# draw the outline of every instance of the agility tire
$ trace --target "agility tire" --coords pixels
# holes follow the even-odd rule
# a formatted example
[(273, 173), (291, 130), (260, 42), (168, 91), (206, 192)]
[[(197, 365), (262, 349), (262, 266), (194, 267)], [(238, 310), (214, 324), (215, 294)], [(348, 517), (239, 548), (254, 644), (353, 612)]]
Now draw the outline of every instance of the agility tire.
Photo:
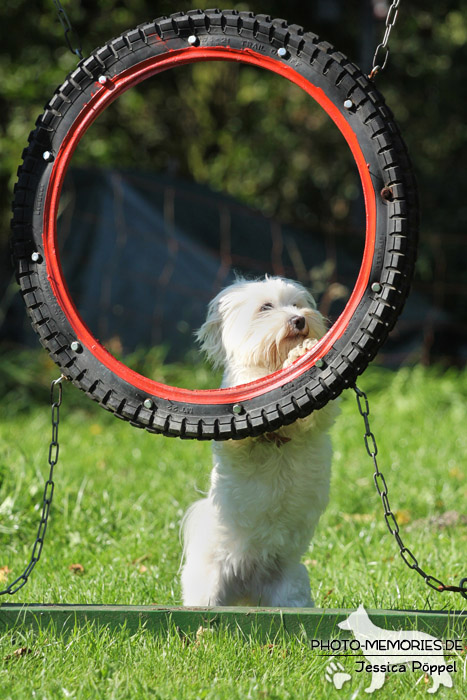
[[(408, 293), (415, 260), (418, 216), (416, 188), (406, 148), (392, 115), (373, 83), (347, 58), (317, 36), (285, 21), (247, 12), (202, 10), (174, 14), (142, 25), (107, 43), (81, 62), (56, 91), (29, 138), (15, 188), (12, 228), (12, 249), (21, 291), (31, 322), (44, 347), (69, 380), (118, 417), (151, 432), (201, 440), (239, 439), (272, 431), (320, 408), (354, 383), (381, 346), (396, 321)], [(363, 188), (367, 224), (365, 248), (357, 282), (343, 313), (317, 346), (288, 368), (251, 384), (222, 390), (192, 391), (165, 385), (136, 373), (114, 358), (91, 333), (78, 315), (63, 278), (56, 243), (56, 220), (61, 186), (74, 149), (90, 124), (118, 95), (146, 78), (179, 65), (208, 60), (238, 61), (272, 71), (296, 83), (324, 108), (342, 132), (355, 158)]]

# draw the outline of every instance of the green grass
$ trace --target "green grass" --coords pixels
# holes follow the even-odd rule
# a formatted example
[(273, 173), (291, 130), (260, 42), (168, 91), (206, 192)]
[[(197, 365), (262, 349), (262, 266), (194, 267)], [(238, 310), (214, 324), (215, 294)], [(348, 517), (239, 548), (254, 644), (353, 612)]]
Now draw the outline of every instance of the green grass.
[[(13, 602), (157, 604), (177, 605), (181, 603), (178, 571), (180, 560), (179, 523), (185, 509), (209, 484), (210, 444), (167, 439), (138, 430), (112, 417), (67, 383), (65, 387), (60, 426), (60, 456), (55, 475), (56, 487), (50, 525), (40, 564)], [(141, 629), (137, 634), (88, 627), (63, 636), (52, 628), (38, 631), (16, 629), (0, 638), (0, 698), (258, 698), (361, 698), (370, 678), (357, 673), (340, 692), (324, 679), (327, 659), (311, 653), (305, 640), (280, 637), (267, 645), (257, 639), (245, 639), (240, 631), (221, 630), (190, 639), (181, 638), (175, 629), (157, 636)], [(443, 373), (418, 367), (394, 373), (371, 367), (358, 383), (369, 394), (372, 426), (380, 449), (379, 458), (403, 537), (427, 572), (453, 584), (466, 575), (467, 527), (461, 523), (442, 529), (431, 519), (451, 510), (465, 515), (467, 485), (465, 477), (467, 373), (453, 370)], [(317, 607), (346, 607), (430, 609), (462, 609), (462, 598), (448, 593), (440, 595), (426, 587), (418, 575), (405, 567), (384, 522), (381, 504), (373, 486), (372, 465), (363, 445), (363, 425), (351, 391), (342, 395), (342, 414), (333, 432), (334, 456), (331, 501), (305, 559)], [(0, 570), (8, 566), (10, 582), (26, 565), (37, 528), (50, 436), (47, 382), (58, 374), (45, 356), (28, 353), (14, 358), (10, 354), (0, 359), (0, 384), (4, 390), (0, 413)], [(413, 673), (390, 675), (377, 697), (425, 697), (427, 685)], [(454, 689), (440, 689), (436, 697), (463, 698), (466, 686), (460, 671), (454, 678)], [(191, 370), (170, 367), (163, 376), (171, 383), (185, 383)], [(205, 386), (210, 372), (196, 367), (192, 386)], [(13, 653), (24, 646), (30, 653)]]

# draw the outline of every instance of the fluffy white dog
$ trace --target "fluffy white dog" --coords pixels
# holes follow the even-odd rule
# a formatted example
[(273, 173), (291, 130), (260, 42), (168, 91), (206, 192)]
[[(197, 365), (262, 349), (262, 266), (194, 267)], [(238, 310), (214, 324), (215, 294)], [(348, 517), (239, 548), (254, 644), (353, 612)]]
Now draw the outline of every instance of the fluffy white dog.
[[(182, 571), (183, 603), (188, 606), (222, 606), (240, 604), (288, 607), (312, 606), (308, 574), (300, 559), (307, 549), (318, 521), (328, 501), (332, 449), (328, 431), (337, 414), (337, 402), (330, 402), (324, 408), (273, 432), (257, 437), (213, 443), (213, 466), (209, 494), (190, 507), (183, 520), (184, 560)], [(267, 277), (260, 281), (239, 280), (219, 294), (209, 305), (207, 320), (198, 332), (198, 339), (213, 364), (224, 368), (223, 387), (245, 384), (288, 366), (309, 349), (324, 335), (326, 328), (312, 296), (298, 283), (280, 278)]]

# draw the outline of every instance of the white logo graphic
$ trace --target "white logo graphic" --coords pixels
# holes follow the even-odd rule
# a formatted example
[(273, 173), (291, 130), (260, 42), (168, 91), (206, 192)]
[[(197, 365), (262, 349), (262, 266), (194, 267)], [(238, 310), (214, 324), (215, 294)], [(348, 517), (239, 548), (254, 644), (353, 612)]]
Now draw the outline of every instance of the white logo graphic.
[(345, 672), (343, 665), (339, 662), (335, 662), (331, 660), (326, 667), (325, 676), (326, 680), (333, 683), (336, 689), (340, 690), (346, 681), (351, 680), (351, 675)]
[[(442, 641), (431, 635), (419, 631), (389, 630), (373, 625), (362, 605), (355, 612), (351, 613), (347, 619), (338, 624), (339, 628), (352, 632), (367, 662), (357, 661), (357, 672), (371, 673), (371, 684), (364, 692), (371, 693), (383, 686), (387, 672), (417, 671), (431, 675), (434, 684), (426, 692), (435, 693), (441, 685), (452, 687), (453, 683), (450, 673), (456, 670), (455, 662), (448, 664), (444, 658)], [(342, 665), (339, 665), (329, 673), (327, 667), (325, 676), (328, 681), (333, 680), (335, 687), (339, 689), (348, 678), (342, 678), (345, 674)]]

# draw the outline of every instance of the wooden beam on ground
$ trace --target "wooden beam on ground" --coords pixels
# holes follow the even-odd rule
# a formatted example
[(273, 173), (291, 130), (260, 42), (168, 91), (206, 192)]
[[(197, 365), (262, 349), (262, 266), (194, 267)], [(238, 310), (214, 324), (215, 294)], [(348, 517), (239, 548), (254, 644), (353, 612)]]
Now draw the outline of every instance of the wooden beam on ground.
[[(116, 628), (125, 627), (131, 634), (143, 627), (155, 633), (176, 627), (181, 633), (189, 634), (197, 631), (199, 627), (219, 627), (241, 630), (246, 636), (250, 635), (261, 638), (272, 637), (281, 632), (293, 635), (305, 635), (310, 639), (348, 638), (351, 633), (341, 631), (336, 625), (347, 618), (351, 611), (346, 609), (288, 608), (283, 609), (234, 607), (228, 608), (191, 608), (158, 606), (96, 605), (13, 604), (3, 603), (0, 607), (0, 631), (26, 626), (43, 628), (51, 626), (58, 631), (66, 631), (77, 626), (91, 624)], [(367, 610), (372, 622), (380, 627), (388, 629), (411, 629), (426, 632), (438, 638), (451, 639), (467, 638), (467, 611)]]

